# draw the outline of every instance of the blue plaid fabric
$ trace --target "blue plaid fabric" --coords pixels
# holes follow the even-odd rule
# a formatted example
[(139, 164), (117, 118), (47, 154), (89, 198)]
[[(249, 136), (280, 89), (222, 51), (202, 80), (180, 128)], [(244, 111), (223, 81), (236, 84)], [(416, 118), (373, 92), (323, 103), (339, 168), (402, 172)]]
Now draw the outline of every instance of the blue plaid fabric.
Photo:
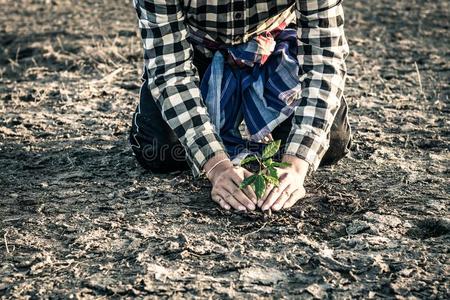
[[(216, 51), (210, 64), (201, 82), (200, 89), (212, 123), (222, 140), (227, 152), (232, 158), (244, 153), (261, 151), (264, 146), (259, 142), (269, 135), (275, 127), (285, 120), (293, 113), (300, 100), (300, 93), (301, 85), (298, 79), (299, 65), (297, 58), (297, 35), (295, 29), (285, 29), (280, 32), (270, 41), (265, 42), (262, 47), (257, 37), (244, 44), (230, 47), (223, 51)], [(245, 140), (240, 134), (239, 125), (244, 121), (249, 134), (249, 140)], [(241, 67), (237, 67), (233, 62), (238, 62)]]

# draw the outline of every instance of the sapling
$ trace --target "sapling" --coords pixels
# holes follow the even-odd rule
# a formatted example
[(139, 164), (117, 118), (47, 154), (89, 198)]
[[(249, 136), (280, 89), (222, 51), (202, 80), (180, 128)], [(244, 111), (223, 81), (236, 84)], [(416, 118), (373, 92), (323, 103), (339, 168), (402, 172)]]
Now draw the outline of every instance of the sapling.
[(273, 160), (273, 156), (277, 153), (279, 149), (281, 144), (281, 140), (277, 140), (273, 141), (265, 147), (261, 155), (250, 155), (243, 159), (240, 163), (241, 167), (242, 166), (251, 162), (257, 162), (259, 166), (256, 172), (252, 175), (244, 179), (240, 185), (240, 189), (243, 189), (248, 186), (252, 186), (258, 199), (260, 199), (265, 193), (267, 186), (271, 184), (278, 187), (280, 180), (277, 173), (276, 167), (280, 168), (284, 168), (290, 166), (291, 164), (287, 162), (277, 162)]

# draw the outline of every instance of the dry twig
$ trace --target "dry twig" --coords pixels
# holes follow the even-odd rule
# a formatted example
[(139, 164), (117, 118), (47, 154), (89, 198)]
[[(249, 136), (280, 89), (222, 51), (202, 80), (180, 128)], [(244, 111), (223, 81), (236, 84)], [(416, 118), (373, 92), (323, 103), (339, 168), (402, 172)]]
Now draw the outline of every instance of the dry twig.
[(424, 95), (423, 87), (420, 73), (417, 63), (418, 62), (414, 62), (417, 75), (419, 84), (420, 91), (421, 95)]
[(6, 251), (8, 254), (10, 253), (8, 245), (7, 238), (8, 231), (6, 231), (4, 235), (4, 240)]

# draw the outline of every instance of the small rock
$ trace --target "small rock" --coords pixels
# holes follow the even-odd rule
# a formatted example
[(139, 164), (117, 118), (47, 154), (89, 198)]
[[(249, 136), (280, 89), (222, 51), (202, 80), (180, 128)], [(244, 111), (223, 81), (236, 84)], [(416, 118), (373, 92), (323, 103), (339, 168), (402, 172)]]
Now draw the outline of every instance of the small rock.
[(306, 289), (306, 291), (312, 295), (315, 299), (323, 299), (327, 297), (327, 294), (320, 285), (316, 284), (310, 284)]
[(379, 273), (388, 273), (390, 272), (390, 268), (388, 264), (386, 263), (381, 255), (378, 255), (374, 257), (373, 266), (379, 268)]
[(165, 244), (165, 246), (166, 250), (170, 252), (177, 252), (180, 248), (180, 244), (178, 242), (170, 241)]
[(177, 237), (177, 241), (179, 242), (181, 246), (185, 247), (188, 243), (189, 241), (187, 237), (184, 233), (180, 233)]
[(412, 268), (408, 268), (401, 270), (398, 274), (402, 276), (409, 277), (410, 277), (412, 273), (416, 272), (416, 269)]
[(149, 274), (153, 274), (154, 278), (159, 281), (165, 281), (168, 276), (174, 272), (170, 269), (169, 269), (157, 264), (152, 264), (150, 263), (146, 265), (146, 272)]
[(225, 255), (229, 253), (229, 250), (226, 248), (222, 246), (217, 244), (218, 245), (213, 246), (212, 251), (213, 252), (219, 254)]
[(40, 182), (41, 187), (45, 188), (49, 186), (50, 185), (46, 182), (42, 182), (41, 184)]
[(20, 262), (15, 265), (16, 267), (21, 268), (28, 268), (32, 266), (33, 262), (33, 261), (28, 260), (24, 260)]
[[(273, 288), (269, 286), (251, 284), (251, 285), (242, 287), (242, 291), (246, 293), (254, 293), (258, 295), (265, 294), (270, 294), (273, 292)], [(251, 296), (250, 298), (252, 298)]]
[(402, 220), (400, 218), (390, 215), (383, 215), (377, 214), (370, 212), (364, 213), (364, 217), (367, 221), (375, 223), (380, 223), (388, 226), (394, 228), (401, 224), (402, 224)]
[(185, 259), (186, 258), (190, 257), (192, 255), (188, 252), (190, 251), (185, 250), (180, 253), (181, 258)]
[(286, 280), (287, 279), (286, 275), (282, 272), (276, 269), (272, 268), (267, 268), (267, 269), (256, 267), (252, 267), (241, 270), (240, 279), (247, 282), (254, 283), (258, 283), (266, 285), (276, 284), (277, 282)]
[(346, 228), (346, 232), (351, 235), (361, 233), (369, 229), (370, 229), (370, 225), (367, 222), (359, 220), (355, 220)]

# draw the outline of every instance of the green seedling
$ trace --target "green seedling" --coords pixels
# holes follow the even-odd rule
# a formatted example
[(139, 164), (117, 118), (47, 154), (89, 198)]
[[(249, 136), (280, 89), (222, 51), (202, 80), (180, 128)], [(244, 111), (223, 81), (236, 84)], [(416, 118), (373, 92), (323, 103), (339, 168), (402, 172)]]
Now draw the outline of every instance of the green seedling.
[(258, 199), (260, 199), (265, 193), (267, 186), (270, 184), (277, 186), (279, 185), (279, 179), (276, 168), (284, 168), (290, 166), (291, 164), (287, 162), (279, 162), (273, 161), (272, 157), (276, 154), (279, 149), (281, 144), (281, 140), (276, 140), (267, 145), (263, 151), (262, 156), (256, 155), (247, 156), (246, 158), (241, 161), (240, 165), (243, 166), (251, 162), (257, 162), (259, 165), (259, 170), (252, 175), (244, 179), (240, 185), (240, 189), (243, 189), (248, 186), (252, 186)]

